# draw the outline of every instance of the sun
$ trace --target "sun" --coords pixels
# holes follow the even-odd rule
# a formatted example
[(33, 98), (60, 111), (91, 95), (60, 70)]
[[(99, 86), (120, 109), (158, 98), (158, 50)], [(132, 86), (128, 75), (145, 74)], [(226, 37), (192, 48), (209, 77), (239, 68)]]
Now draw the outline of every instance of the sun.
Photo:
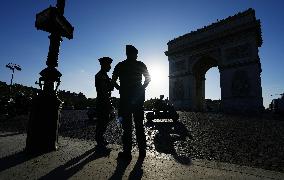
[(151, 77), (151, 84), (153, 84), (160, 85), (164, 83), (164, 81), (168, 79), (168, 77), (166, 69), (161, 66), (155, 65), (153, 65), (149, 67), (149, 73)]
[(169, 86), (168, 69), (168, 64), (164, 62), (156, 62), (158, 61), (147, 64), (147, 68), (151, 77), (151, 83), (150, 81), (148, 88), (147, 86), (146, 99), (154, 98), (158, 98), (161, 95), (165, 95), (165, 97), (168, 97)]

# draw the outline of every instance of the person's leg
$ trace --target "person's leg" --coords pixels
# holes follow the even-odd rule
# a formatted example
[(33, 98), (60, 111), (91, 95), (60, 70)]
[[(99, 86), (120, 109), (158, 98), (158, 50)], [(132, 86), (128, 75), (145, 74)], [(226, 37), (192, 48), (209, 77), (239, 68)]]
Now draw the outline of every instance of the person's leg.
[(144, 127), (143, 123), (144, 117), (144, 113), (143, 109), (139, 108), (134, 113), (134, 118), (136, 133), (136, 137), (138, 145), (139, 150), (139, 154), (145, 155), (146, 151), (146, 140)]
[(123, 152), (127, 154), (131, 154), (132, 144), (132, 114), (130, 113), (123, 113), (122, 116), (123, 120), (122, 121), (123, 134), (122, 136), (123, 148)]
[(103, 136), (102, 129), (102, 119), (98, 118), (97, 120), (96, 131), (95, 135), (95, 139), (98, 145), (101, 144)]
[(105, 145), (105, 141), (103, 136), (106, 130), (109, 119), (109, 114), (106, 112), (102, 113), (99, 113), (97, 121), (96, 132), (95, 136), (95, 140), (96, 140), (98, 145)]

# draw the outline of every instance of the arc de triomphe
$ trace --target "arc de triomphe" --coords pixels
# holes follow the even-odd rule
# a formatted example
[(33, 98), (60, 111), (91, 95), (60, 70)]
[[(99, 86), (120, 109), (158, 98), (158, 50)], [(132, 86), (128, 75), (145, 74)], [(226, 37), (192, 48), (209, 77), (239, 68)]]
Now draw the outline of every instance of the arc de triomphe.
[(169, 96), (170, 100), (177, 109), (183, 109), (197, 111), (202, 111), (205, 107), (205, 73), (212, 67), (218, 67), (220, 74), (221, 102), (221, 109), (225, 112), (258, 112), (262, 110), (263, 106), (261, 79), (261, 66), (260, 59), (258, 55), (258, 49), (262, 44), (260, 20), (256, 20), (254, 9), (249, 9), (243, 12), (219, 21), (210, 25), (176, 38), (168, 42), (168, 51), (164, 52), (168, 56), (169, 66)]

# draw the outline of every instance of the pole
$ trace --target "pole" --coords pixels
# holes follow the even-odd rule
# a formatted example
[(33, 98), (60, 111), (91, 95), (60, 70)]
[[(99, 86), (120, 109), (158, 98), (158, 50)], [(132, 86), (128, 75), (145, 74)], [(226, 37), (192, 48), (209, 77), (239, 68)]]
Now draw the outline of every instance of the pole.
[[(26, 151), (32, 153), (36, 153), (47, 152), (52, 151), (57, 149), (58, 132), (59, 116), (60, 111), (62, 102), (57, 95), (57, 89), (60, 83), (60, 77), (63, 75), (57, 70), (58, 64), (58, 58), (60, 46), (62, 40), (61, 35), (62, 37), (61, 30), (55, 29), (51, 30), (49, 37), (50, 41), (46, 64), (48, 66), (39, 73), (41, 76), (38, 83), (42, 88), (39, 92), (37, 96), (33, 98), (31, 114), (30, 117), (28, 127), (26, 143)], [(52, 11), (52, 15), (57, 17), (54, 19), (46, 21), (48, 27), (51, 24), (57, 23), (64, 14), (65, 0), (57, 0), (56, 11)], [(50, 29), (54, 28), (54, 26), (48, 28)], [(43, 10), (48, 12), (49, 9)], [(73, 32), (73, 27), (70, 25), (72, 28), (72, 34)], [(53, 86), (57, 83), (56, 87)], [(73, 37), (73, 34), (70, 35)]]
[(10, 84), (10, 90), (9, 95), (10, 93), (10, 99), (12, 96), (12, 87), (14, 75), (14, 68), (12, 68), (12, 74)]
[(12, 74), (10, 83), (11, 87), (13, 83), (14, 71), (14, 67), (12, 70)]

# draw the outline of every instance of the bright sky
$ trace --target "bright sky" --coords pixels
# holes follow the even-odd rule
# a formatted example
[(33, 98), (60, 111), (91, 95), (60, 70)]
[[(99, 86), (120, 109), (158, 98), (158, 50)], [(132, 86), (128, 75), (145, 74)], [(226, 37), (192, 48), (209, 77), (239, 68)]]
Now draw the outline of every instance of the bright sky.
[[(65, 16), (75, 28), (74, 39), (70, 40), (64, 39), (61, 46), (59, 68), (63, 75), (60, 88), (76, 92), (82, 92), (88, 97), (97, 97), (94, 85), (94, 75), (99, 71), (99, 64), (97, 59), (103, 56), (108, 56), (114, 59), (113, 67), (120, 61), (125, 60), (125, 44), (134, 44), (139, 50), (139, 59), (147, 65), (151, 73), (160, 74), (154, 78), (146, 92), (146, 98), (157, 97), (161, 94), (168, 96), (168, 61), (164, 53), (167, 49), (167, 42), (174, 38), (212, 23), (218, 19), (222, 19), (249, 8), (255, 8), (257, 18), (261, 20), (262, 28), (263, 44), (259, 51), (262, 67), (262, 83), (264, 103), (266, 108), (272, 99), (278, 96), (271, 97), (270, 94), (282, 93), (284, 89), (284, 35), (284, 25), (283, 21), (284, 15), (284, 1), (280, 0), (213, 0), (187, 0), (86, 0), (82, 1), (76, 0), (66, 0)], [(21, 72), (16, 72), (14, 82), (36, 87), (34, 83), (39, 77), (38, 73), (44, 68), (49, 44), (48, 33), (36, 30), (34, 23), (36, 14), (51, 5), (56, 5), (55, 0), (17, 0), (9, 1), (1, 1), (0, 14), (1, 31), (0, 36), (0, 81), (10, 82), (10, 71), (4, 66), (10, 62), (21, 65), (23, 69)], [(206, 98), (220, 99), (219, 73), (217, 68), (211, 68), (206, 75)], [(112, 95), (119, 96), (116, 90)]]

